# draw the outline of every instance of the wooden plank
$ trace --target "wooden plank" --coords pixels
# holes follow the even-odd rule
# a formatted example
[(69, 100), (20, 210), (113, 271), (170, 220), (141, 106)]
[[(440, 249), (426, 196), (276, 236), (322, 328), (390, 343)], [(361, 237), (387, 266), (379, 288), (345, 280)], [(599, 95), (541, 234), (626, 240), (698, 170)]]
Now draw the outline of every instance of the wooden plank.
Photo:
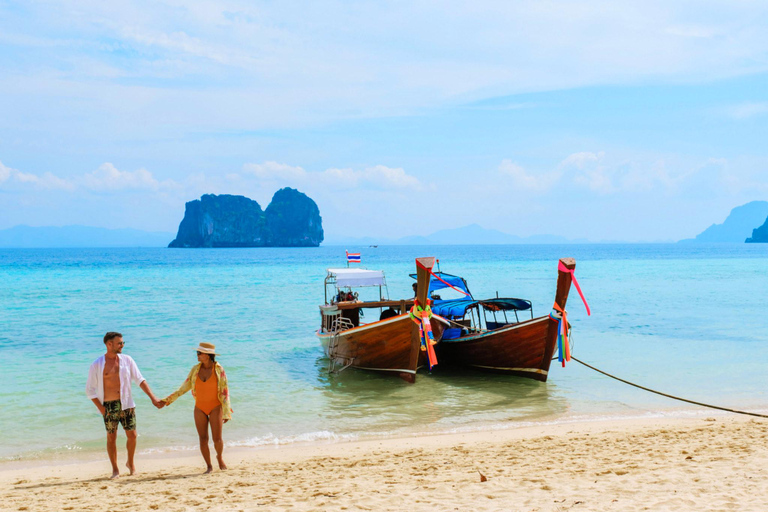
[(405, 301), (401, 300), (375, 301), (344, 301), (334, 304), (341, 310), (372, 308), (383, 308), (393, 307), (400, 308), (404, 302), (409, 309), (414, 303), (413, 298)]

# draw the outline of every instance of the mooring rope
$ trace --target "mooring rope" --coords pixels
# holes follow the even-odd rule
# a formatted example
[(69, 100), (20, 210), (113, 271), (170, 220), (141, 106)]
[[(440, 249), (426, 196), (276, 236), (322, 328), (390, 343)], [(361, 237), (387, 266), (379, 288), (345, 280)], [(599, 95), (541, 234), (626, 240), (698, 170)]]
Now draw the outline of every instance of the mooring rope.
[(571, 359), (601, 374), (637, 388), (653, 393), (669, 398), (705, 407), (733, 413), (747, 415), (764, 418), (768, 418), (768, 415), (761, 414), (727, 408), (695, 401), (679, 397), (654, 390), (625, 380), (594, 367), (580, 360), (571, 355)]

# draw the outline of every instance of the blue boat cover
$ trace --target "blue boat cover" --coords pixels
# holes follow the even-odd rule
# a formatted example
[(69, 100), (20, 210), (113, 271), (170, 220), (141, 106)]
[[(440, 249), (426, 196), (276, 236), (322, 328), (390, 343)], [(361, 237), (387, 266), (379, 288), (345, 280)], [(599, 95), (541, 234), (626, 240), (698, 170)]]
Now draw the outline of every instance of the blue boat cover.
[[(450, 287), (446, 283), (466, 293), (471, 297), (472, 297), (463, 278), (456, 276), (439, 272), (433, 273), (441, 278), (445, 283), (437, 279), (433, 276), (430, 277), (430, 283), (428, 295), (431, 296), (433, 292)], [(409, 274), (412, 278), (416, 279), (417, 275), (415, 274)]]
[(468, 309), (474, 307), (482, 307), (487, 310), (492, 311), (525, 311), (531, 309), (531, 302), (523, 299), (511, 298), (493, 298), (484, 300), (465, 299), (443, 300), (437, 300), (433, 301), (432, 309), (433, 313), (450, 318), (463, 317)]

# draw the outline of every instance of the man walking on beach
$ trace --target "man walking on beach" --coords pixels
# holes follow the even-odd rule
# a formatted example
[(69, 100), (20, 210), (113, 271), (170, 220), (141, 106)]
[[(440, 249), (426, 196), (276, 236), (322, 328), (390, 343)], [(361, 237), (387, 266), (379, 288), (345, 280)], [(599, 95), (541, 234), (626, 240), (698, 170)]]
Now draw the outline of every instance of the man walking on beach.
[(90, 367), (86, 388), (86, 393), (102, 414), (107, 432), (107, 451), (113, 470), (112, 479), (119, 476), (116, 441), (118, 423), (122, 425), (127, 438), (126, 446), (128, 455), (127, 466), (132, 476), (135, 472), (134, 457), (137, 436), (136, 427), (135, 404), (132, 397), (131, 388), (132, 381), (138, 384), (149, 397), (155, 406), (159, 407), (161, 403), (153, 393), (131, 357), (122, 354), (124, 342), (119, 332), (107, 332), (103, 339), (107, 353), (95, 360)]

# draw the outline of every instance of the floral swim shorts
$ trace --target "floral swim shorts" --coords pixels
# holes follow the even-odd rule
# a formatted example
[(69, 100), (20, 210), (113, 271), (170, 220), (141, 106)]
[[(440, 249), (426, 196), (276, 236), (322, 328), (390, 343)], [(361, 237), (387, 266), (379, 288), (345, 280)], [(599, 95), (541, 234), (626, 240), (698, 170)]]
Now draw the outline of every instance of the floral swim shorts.
[(137, 423), (136, 421), (135, 408), (122, 410), (121, 400), (116, 400), (112, 401), (107, 401), (103, 403), (105, 409), (104, 420), (105, 426), (108, 433), (115, 433), (117, 430), (118, 423), (123, 426), (124, 431), (136, 430)]

